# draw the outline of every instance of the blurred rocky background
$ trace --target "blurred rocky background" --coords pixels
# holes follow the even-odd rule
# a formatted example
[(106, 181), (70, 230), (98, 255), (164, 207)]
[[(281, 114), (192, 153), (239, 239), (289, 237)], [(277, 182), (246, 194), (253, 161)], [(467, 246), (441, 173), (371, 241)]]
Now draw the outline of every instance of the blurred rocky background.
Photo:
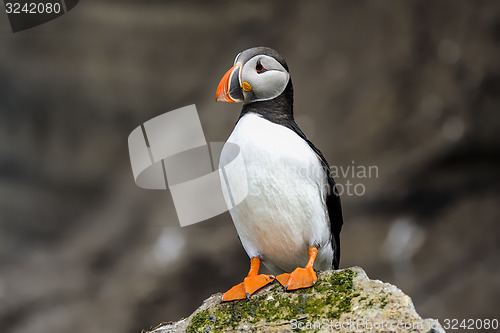
[(237, 119), (241, 105), (214, 103), (215, 87), (240, 50), (260, 45), (273, 47), (285, 57), (291, 70), (295, 91), (296, 122), (339, 171), (337, 181), (343, 188), (344, 228), (342, 234), (342, 267), (360, 265), (370, 277), (395, 284), (412, 297), (419, 315), (440, 319), (498, 318), (500, 311), (500, 91), (500, 3), (496, 1), (317, 1), (187, 2), (85, 0), (67, 14), (47, 24), (13, 35), (4, 12), (0, 14), (0, 333), (43, 332), (108, 333), (137, 332), (189, 314), (214, 292), (226, 290), (246, 275), (249, 262), (227, 213), (205, 222), (180, 228), (169, 191), (142, 190), (133, 183), (126, 138), (135, 127), (159, 114), (193, 103), (197, 106), (208, 141), (225, 141)]

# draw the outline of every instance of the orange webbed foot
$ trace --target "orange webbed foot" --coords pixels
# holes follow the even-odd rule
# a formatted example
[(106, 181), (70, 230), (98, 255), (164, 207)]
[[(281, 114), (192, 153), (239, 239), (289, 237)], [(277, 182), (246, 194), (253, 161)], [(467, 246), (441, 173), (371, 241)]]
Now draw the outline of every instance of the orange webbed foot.
[(233, 287), (225, 293), (223, 295), (223, 301), (229, 301), (247, 298), (261, 288), (272, 282), (276, 278), (271, 275), (262, 274), (258, 274), (260, 275), (248, 276), (246, 277), (243, 282)]
[(316, 247), (310, 247), (308, 253), (309, 251), (309, 260), (304, 268), (297, 268), (291, 273), (285, 273), (278, 276), (276, 278), (281, 285), (287, 290), (294, 290), (303, 288), (307, 288), (312, 286), (316, 283), (317, 279), (316, 273), (313, 268), (316, 258), (318, 251)]
[(307, 288), (312, 286), (316, 283), (317, 279), (316, 273), (314, 271), (312, 267), (300, 268), (296, 268), (291, 274), (285, 273), (280, 275), (276, 278), (285, 288), (285, 290), (294, 290), (303, 288)]

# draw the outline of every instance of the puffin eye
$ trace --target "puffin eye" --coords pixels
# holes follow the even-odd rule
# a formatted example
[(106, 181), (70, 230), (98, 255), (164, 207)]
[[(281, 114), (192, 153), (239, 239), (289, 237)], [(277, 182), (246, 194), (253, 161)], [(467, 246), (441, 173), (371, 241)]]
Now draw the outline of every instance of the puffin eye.
[(259, 60), (256, 65), (256, 71), (257, 73), (261, 73), (266, 70), (263, 66), (261, 62), (259, 61), (261, 60)]

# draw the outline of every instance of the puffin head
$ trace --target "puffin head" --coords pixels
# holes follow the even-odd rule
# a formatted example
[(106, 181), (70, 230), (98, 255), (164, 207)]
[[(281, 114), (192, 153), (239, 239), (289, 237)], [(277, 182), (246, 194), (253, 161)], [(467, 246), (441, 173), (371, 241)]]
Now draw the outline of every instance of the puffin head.
[(291, 89), (291, 82), (287, 64), (281, 55), (271, 48), (265, 47), (256, 47), (245, 50), (237, 55), (232, 68), (228, 70), (221, 80), (217, 88), (216, 95), (216, 101), (225, 102), (242, 102), (246, 104), (262, 101), (272, 100), (281, 95), (287, 88)]

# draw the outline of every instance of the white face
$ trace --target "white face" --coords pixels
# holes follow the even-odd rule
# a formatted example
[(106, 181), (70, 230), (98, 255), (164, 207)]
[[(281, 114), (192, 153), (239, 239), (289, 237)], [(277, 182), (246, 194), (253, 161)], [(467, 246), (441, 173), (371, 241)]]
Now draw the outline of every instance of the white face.
[(273, 99), (281, 94), (285, 90), (290, 78), (288, 71), (276, 60), (272, 57), (265, 55), (258, 55), (245, 62), (241, 71), (240, 84), (247, 82), (252, 88), (248, 91), (243, 90), (244, 99), (244, 103), (248, 103)]

